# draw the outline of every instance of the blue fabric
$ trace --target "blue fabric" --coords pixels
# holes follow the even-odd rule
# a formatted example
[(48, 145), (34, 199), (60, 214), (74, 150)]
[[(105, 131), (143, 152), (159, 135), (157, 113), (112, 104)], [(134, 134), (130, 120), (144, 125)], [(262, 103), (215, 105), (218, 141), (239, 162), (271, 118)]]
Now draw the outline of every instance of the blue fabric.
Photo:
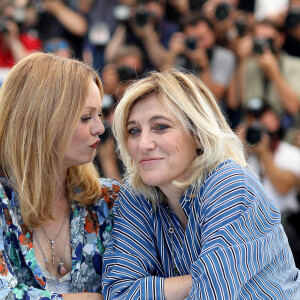
[[(46, 284), (46, 280), (37, 263), (34, 252), (32, 231), (27, 225), (23, 223), (20, 212), (18, 198), (15, 192), (10, 186), (8, 180), (4, 177), (0, 175), (0, 225), (1, 229), (0, 236), (0, 298), (11, 299), (62, 299), (64, 295), (57, 293), (52, 293), (45, 290)], [(101, 179), (100, 181), (102, 188), (102, 198), (97, 201), (94, 205), (84, 207), (72, 202), (70, 218), (72, 258), (71, 283), (71, 292), (101, 292), (102, 274), (102, 256), (112, 229), (113, 215), (113, 204), (121, 187), (117, 181), (109, 179)]]
[[(171, 221), (175, 230), (173, 236), (175, 266), (181, 275), (191, 274), (193, 282), (188, 299), (292, 299), (300, 299), (300, 273), (296, 266), (285, 234), (280, 222), (280, 213), (273, 203), (264, 192), (261, 183), (250, 171), (241, 167), (232, 161), (226, 161), (208, 175), (200, 189), (189, 188), (180, 200), (181, 206), (189, 219), (185, 232), (175, 214), (171, 212)], [(168, 230), (170, 226), (166, 206), (162, 204), (154, 211), (150, 202), (142, 196), (133, 194), (129, 186), (124, 186), (116, 203), (115, 225), (103, 259), (103, 293), (106, 299), (164, 299), (164, 278), (174, 276), (171, 240)]]

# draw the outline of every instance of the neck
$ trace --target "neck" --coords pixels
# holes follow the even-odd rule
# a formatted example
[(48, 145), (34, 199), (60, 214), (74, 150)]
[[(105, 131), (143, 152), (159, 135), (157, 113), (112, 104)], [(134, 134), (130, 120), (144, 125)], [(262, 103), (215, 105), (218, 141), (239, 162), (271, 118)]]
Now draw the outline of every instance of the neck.
[(180, 204), (180, 200), (184, 192), (184, 189), (176, 186), (172, 185), (172, 187), (161, 189), (165, 196), (166, 196), (168, 205), (178, 218), (181, 224), (184, 229), (186, 228), (188, 219), (187, 218)]

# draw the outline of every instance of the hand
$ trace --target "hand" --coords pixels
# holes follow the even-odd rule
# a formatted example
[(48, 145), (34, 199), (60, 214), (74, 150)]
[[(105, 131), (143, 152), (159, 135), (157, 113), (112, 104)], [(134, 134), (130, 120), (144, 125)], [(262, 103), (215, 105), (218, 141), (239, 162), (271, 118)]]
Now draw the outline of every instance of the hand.
[(263, 54), (259, 55), (255, 55), (255, 58), (259, 65), (263, 70), (266, 73), (267, 77), (271, 79), (280, 71), (277, 58), (276, 57), (271, 51), (269, 48), (265, 48)]
[(184, 53), (186, 48), (185, 41), (186, 37), (185, 36), (182, 32), (176, 32), (174, 33), (173, 33), (169, 41), (169, 50), (174, 56), (178, 56), (179, 54)]
[(60, 5), (62, 4), (63, 0), (44, 0), (42, 1), (43, 7), (43, 8), (49, 13), (55, 14), (56, 13), (59, 8), (60, 10)]
[(247, 36), (239, 38), (235, 41), (235, 52), (239, 60), (244, 60), (248, 58), (252, 53), (252, 49), (253, 41), (251, 37), (250, 36)]
[(261, 140), (257, 143), (251, 148), (253, 153), (257, 155), (260, 158), (265, 154), (270, 152), (270, 138), (267, 133), (262, 133)]
[(189, 59), (195, 63), (200, 69), (204, 70), (208, 70), (209, 68), (209, 59), (207, 55), (206, 49), (202, 48), (198, 48), (194, 50), (187, 50), (186, 53)]
[(12, 20), (8, 19), (5, 22), (5, 27), (7, 28), (7, 32), (4, 35), (5, 40), (9, 42), (12, 40), (16, 40), (17, 38), (19, 41), (19, 29), (17, 23)]

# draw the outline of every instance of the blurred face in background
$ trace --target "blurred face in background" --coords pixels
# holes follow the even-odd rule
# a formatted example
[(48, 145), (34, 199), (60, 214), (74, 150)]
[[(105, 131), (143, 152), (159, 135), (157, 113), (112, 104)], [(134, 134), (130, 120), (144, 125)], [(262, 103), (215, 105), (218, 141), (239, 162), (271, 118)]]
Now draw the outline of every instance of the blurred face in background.
[(188, 37), (192, 37), (197, 38), (197, 46), (198, 48), (211, 49), (215, 44), (216, 37), (214, 32), (209, 26), (206, 22), (202, 21), (194, 25), (189, 25), (184, 28), (184, 32)]

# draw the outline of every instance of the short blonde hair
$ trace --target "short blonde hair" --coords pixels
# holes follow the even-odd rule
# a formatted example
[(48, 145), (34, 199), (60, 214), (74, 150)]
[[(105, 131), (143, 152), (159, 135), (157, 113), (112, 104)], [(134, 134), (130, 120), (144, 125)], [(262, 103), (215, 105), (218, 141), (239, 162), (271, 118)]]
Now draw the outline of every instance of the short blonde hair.
[(127, 122), (133, 107), (139, 100), (144, 99), (151, 95), (157, 95), (163, 105), (166, 105), (183, 125), (185, 129), (194, 139), (198, 145), (200, 153), (195, 159), (191, 167), (192, 169), (191, 176), (184, 182), (174, 183), (185, 188), (192, 184), (196, 184), (200, 186), (203, 180), (218, 164), (227, 159), (232, 159), (243, 166), (247, 165), (245, 159), (243, 147), (238, 138), (229, 126), (212, 94), (201, 80), (196, 75), (171, 68), (170, 70), (163, 72), (154, 71), (149, 73), (147, 77), (137, 81), (128, 88), (120, 102), (117, 106), (114, 116), (114, 122), (113, 129), (118, 145), (118, 150), (126, 168), (126, 177), (129, 183), (136, 192), (140, 193), (152, 201), (154, 207), (157, 205), (158, 201), (163, 200), (163, 195), (157, 188), (148, 186), (144, 184), (129, 154), (127, 145), (128, 133), (126, 127)]
[[(65, 152), (81, 115), (93, 81), (98, 86), (101, 96), (103, 95), (101, 82), (96, 72), (89, 66), (77, 60), (59, 57), (49, 53), (34, 53), (23, 59), (13, 67), (1, 88), (0, 93), (0, 167), (5, 172), (19, 196), (22, 216), (26, 224), (31, 227), (38, 226), (43, 221), (51, 217), (51, 207), (58, 176), (57, 171), (62, 164)], [(98, 173), (92, 163), (69, 168), (67, 173), (66, 190), (69, 199), (75, 200), (84, 205), (93, 203), (101, 194), (101, 189), (99, 182)]]

